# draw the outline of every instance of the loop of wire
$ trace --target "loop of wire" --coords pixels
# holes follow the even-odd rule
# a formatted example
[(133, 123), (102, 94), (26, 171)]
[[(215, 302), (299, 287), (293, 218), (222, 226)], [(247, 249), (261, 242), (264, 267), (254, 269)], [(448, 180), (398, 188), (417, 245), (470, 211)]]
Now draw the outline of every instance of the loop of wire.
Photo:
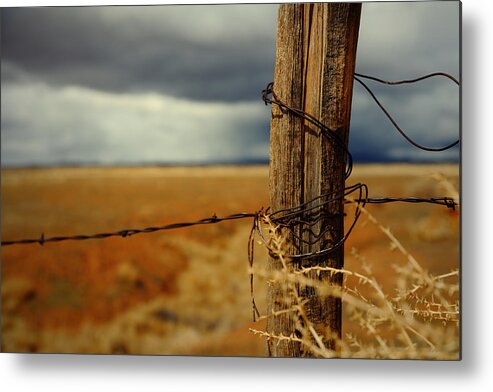
[(273, 89), (275, 83), (270, 82), (264, 90), (262, 90), (261, 97), (265, 104), (265, 105), (269, 104), (278, 106), (283, 112), (289, 112), (313, 125), (318, 128), (318, 134), (335, 143), (338, 147), (342, 149), (346, 160), (346, 166), (345, 179), (349, 178), (352, 172), (353, 166), (353, 158), (346, 144), (337, 133), (337, 130), (330, 128), (317, 119), (311, 114), (300, 109), (289, 106), (278, 98)]
[(445, 77), (454, 82), (455, 84), (460, 85), (458, 80), (446, 73), (442, 72), (437, 72), (429, 74), (417, 78), (397, 81), (388, 81), (372, 76), (356, 73), (354, 73), (354, 79), (366, 90), (394, 127), (409, 143), (418, 148), (425, 151), (435, 152), (439, 152), (447, 150), (459, 144), (459, 139), (443, 147), (429, 147), (418, 143), (406, 134), (386, 108), (383, 105), (366, 83), (363, 82), (360, 78), (368, 79), (382, 84), (391, 85), (395, 85), (415, 83), (426, 79), (438, 76)]
[[(365, 206), (368, 199), (368, 188), (366, 184), (359, 183), (348, 187), (346, 187), (343, 191), (326, 193), (315, 198), (296, 207), (282, 210), (270, 215), (270, 219), (275, 223), (290, 230), (293, 239), (293, 243), (298, 253), (290, 255), (287, 257), (294, 260), (309, 259), (326, 255), (332, 253), (341, 247), (349, 236), (356, 224), (361, 213), (361, 208)], [(301, 253), (304, 245), (310, 247), (323, 240), (330, 231), (330, 226), (322, 223), (326, 219), (331, 217), (327, 212), (328, 205), (339, 201), (345, 201), (353, 192), (358, 192), (358, 197), (355, 201), (356, 205), (353, 220), (345, 234), (340, 238), (335, 240), (333, 245), (327, 248), (311, 252)], [(314, 227), (321, 222), (319, 232), (314, 231)]]

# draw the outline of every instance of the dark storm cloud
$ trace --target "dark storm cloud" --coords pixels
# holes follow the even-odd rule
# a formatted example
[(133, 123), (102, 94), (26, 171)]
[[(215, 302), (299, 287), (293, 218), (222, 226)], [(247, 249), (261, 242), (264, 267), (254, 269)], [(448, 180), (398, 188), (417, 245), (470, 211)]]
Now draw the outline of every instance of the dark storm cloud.
[(459, 3), (455, 1), (430, 1), (426, 2), (373, 2), (364, 4), (362, 13), (358, 43), (357, 64), (358, 71), (390, 79), (396, 79), (415, 76), (439, 70), (451, 73), (458, 77), (459, 71)]
[(15, 8), (2, 10), (2, 48), (3, 60), (8, 70), (2, 75), (4, 80), (22, 80), (23, 76), (30, 75), (55, 85), (80, 85), (96, 89), (117, 92), (131, 92), (154, 91), (173, 96), (201, 100), (212, 100), (237, 101), (258, 99), (259, 91), (272, 79), (275, 48), (276, 5), (231, 5), (227, 6), (174, 6), (71, 8)]
[[(122, 163), (127, 162), (202, 162), (267, 160), (269, 155), (269, 107), (264, 106), (258, 94), (273, 77), (275, 51), (276, 5), (232, 5), (228, 6), (176, 6), (1, 9), (2, 78), (1, 165), (54, 164), (68, 162)], [(356, 67), (357, 71), (390, 80), (410, 78), (434, 71), (444, 71), (459, 77), (459, 2), (438, 2), (380, 3), (363, 3)], [(456, 139), (459, 132), (459, 89), (447, 80), (438, 78), (410, 86), (384, 86), (368, 82), (382, 102), (411, 137), (420, 143), (434, 147), (445, 145)], [(355, 83), (352, 108), (350, 148), (356, 161), (438, 161), (459, 159), (458, 149), (439, 153), (423, 152), (408, 144), (394, 129), (363, 88)]]

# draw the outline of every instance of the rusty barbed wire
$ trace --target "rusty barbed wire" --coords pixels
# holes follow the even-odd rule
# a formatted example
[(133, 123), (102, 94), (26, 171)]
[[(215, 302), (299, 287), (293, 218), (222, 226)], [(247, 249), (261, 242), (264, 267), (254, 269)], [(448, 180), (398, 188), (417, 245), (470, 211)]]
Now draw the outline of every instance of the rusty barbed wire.
[(455, 211), (456, 207), (460, 204), (450, 197), (434, 197), (430, 198), (412, 197), (376, 197), (374, 198), (369, 198), (365, 200), (365, 204), (380, 204), (396, 202), (411, 203), (424, 203), (440, 205), (445, 206), (450, 209)]
[[(291, 208), (279, 210), (272, 213), (268, 213), (268, 209), (261, 208), (258, 212), (244, 212), (221, 217), (214, 214), (210, 217), (205, 218), (194, 221), (172, 223), (167, 225), (142, 228), (123, 229), (116, 231), (92, 234), (64, 236), (46, 237), (43, 232), (39, 238), (0, 241), (2, 246), (36, 244), (42, 245), (52, 242), (77, 241), (95, 239), (103, 239), (111, 237), (120, 237), (124, 238), (143, 233), (150, 233), (160, 231), (176, 229), (200, 225), (207, 225), (219, 223), (225, 221), (253, 218), (254, 222), (254, 228), (258, 230), (258, 217), (264, 215), (270, 217), (272, 221), (287, 226), (287, 222), (314, 225), (320, 221), (324, 216), (321, 212), (308, 216), (304, 220), (299, 217), (304, 213), (309, 213), (326, 206), (331, 203), (342, 199), (344, 203), (355, 202), (364, 204), (379, 204), (399, 202), (414, 203), (427, 203), (446, 206), (447, 208), (454, 209), (459, 205), (453, 198), (445, 197), (426, 198), (412, 197), (378, 197), (374, 198), (368, 197), (359, 197), (352, 200), (344, 199), (350, 194), (361, 189), (367, 194), (369, 188), (364, 184), (359, 183), (345, 188), (343, 192), (333, 192), (318, 196), (298, 206)], [(354, 221), (345, 237), (347, 237), (355, 224)], [(317, 205), (311, 205), (318, 201), (321, 202)], [(309, 222), (310, 217), (315, 219)]]
[(223, 217), (219, 217), (215, 214), (209, 217), (190, 222), (179, 222), (161, 226), (150, 227), (139, 229), (124, 229), (116, 231), (85, 235), (61, 236), (45, 238), (44, 233), (37, 239), (27, 239), (8, 241), (2, 241), (0, 245), (5, 246), (17, 244), (30, 244), (37, 243), (41, 245), (50, 242), (58, 242), (76, 240), (102, 239), (112, 237), (128, 237), (142, 233), (149, 233), (166, 230), (182, 228), (199, 225), (205, 225), (218, 223), (224, 221), (235, 220), (247, 218), (256, 218), (258, 213), (239, 213)]

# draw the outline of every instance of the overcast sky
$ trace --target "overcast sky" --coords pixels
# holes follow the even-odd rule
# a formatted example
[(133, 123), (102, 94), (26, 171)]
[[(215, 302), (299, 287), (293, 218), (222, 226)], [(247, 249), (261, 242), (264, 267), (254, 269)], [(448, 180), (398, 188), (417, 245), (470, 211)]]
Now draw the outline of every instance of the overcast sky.
[[(216, 5), (212, 6), (169, 6), (54, 8), (1, 8), (1, 166), (50, 165), (69, 163), (187, 163), (267, 161), (269, 152), (269, 109), (260, 99), (260, 92), (273, 78), (277, 5)], [(381, 3), (363, 3), (357, 58), (357, 71), (391, 80), (409, 78), (436, 71), (443, 71), (459, 77), (459, 2)], [(459, 136), (459, 88), (445, 78), (438, 78), (407, 87), (372, 85), (378, 96), (408, 133), (420, 143), (435, 146), (447, 145)], [(363, 89), (355, 83), (350, 140), (350, 148), (356, 161), (458, 160), (458, 149), (440, 153), (425, 153), (409, 145), (398, 135)]]

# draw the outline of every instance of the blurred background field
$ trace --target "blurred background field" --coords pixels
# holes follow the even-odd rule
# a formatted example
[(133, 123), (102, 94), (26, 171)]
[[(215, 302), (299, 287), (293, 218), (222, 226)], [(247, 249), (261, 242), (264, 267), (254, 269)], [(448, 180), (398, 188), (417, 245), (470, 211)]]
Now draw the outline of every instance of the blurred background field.
[[(2, 352), (47, 352), (190, 355), (264, 355), (264, 340), (250, 333), (248, 328), (263, 329), (265, 324), (252, 322), (247, 254), (247, 242), (251, 225), (250, 219), (121, 238), (1, 247), (2, 284)], [(188, 167), (1, 169), (2, 240), (60, 235), (85, 234), (131, 228), (139, 228), (242, 212), (253, 212), (268, 205), (268, 166), (206, 166)], [(387, 226), (420, 263), (433, 274), (441, 274), (459, 268), (459, 213), (439, 206), (423, 204), (385, 204), (366, 207), (382, 225)], [(351, 183), (367, 182), (372, 197), (385, 196), (450, 197), (458, 187), (459, 165), (372, 165), (355, 165)], [(390, 250), (388, 239), (363, 217), (346, 244), (346, 268), (350, 269), (358, 263), (350, 250), (354, 248), (363, 256), (382, 285), (391, 287), (396, 275), (389, 265), (404, 262), (401, 255)], [(265, 311), (266, 282), (258, 281), (255, 287), (256, 300), (261, 311)], [(255, 265), (267, 264), (267, 252), (258, 244), (255, 250)], [(343, 333), (354, 331), (359, 327), (348, 319), (344, 319)]]

